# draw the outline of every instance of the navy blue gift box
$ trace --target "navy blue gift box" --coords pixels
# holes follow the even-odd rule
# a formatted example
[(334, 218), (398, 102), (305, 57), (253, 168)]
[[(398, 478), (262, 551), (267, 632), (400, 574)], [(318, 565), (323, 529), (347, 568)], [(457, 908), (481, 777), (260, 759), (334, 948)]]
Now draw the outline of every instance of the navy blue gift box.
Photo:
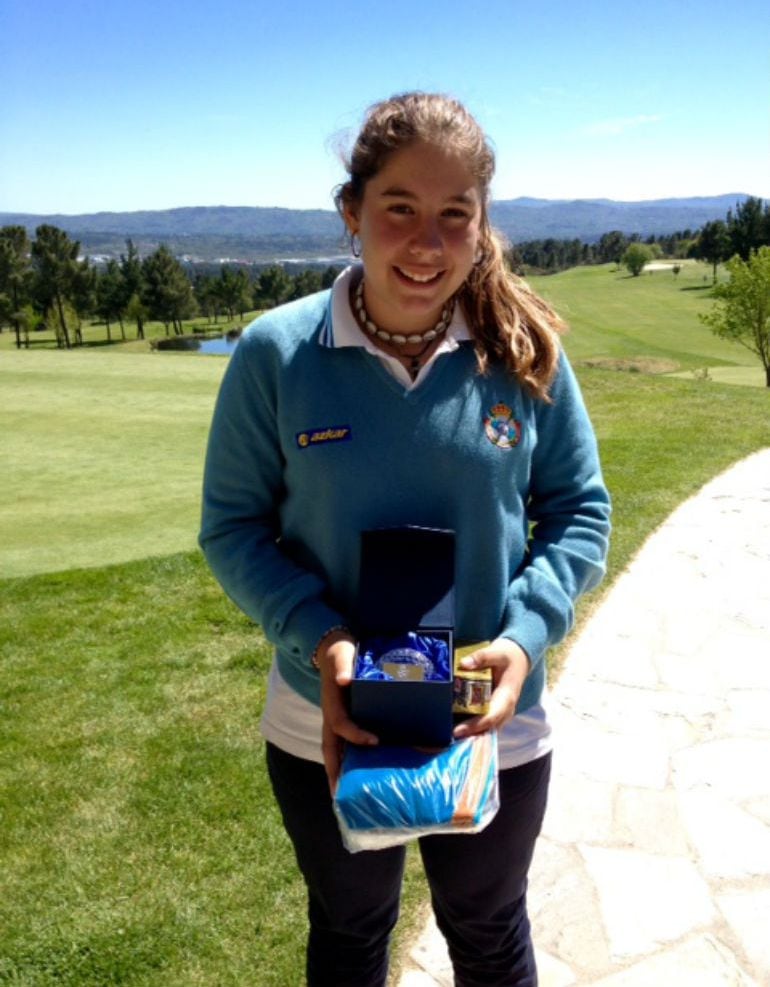
[[(359, 641), (355, 675), (350, 687), (351, 717), (360, 726), (376, 734), (382, 743), (408, 746), (445, 747), (452, 741), (454, 595), (455, 573), (455, 535), (453, 531), (409, 526), (362, 532), (361, 561), (356, 629)], [(422, 667), (424, 676), (418, 681), (378, 672), (383, 663), (393, 671), (399, 660)], [(424, 658), (411, 657), (407, 652), (420, 652)]]

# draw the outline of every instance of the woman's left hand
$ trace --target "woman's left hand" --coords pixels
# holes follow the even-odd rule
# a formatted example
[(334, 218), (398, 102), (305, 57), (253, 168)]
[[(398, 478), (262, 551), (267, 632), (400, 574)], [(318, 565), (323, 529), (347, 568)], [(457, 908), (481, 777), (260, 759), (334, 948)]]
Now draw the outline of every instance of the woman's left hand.
[(355, 640), (349, 631), (335, 628), (323, 637), (317, 649), (316, 660), (321, 678), (321, 707), (323, 719), (322, 732), (322, 752), (331, 794), (335, 792), (340, 772), (345, 742), (368, 746), (377, 744), (378, 740), (376, 736), (360, 728), (351, 720), (347, 710), (345, 695), (352, 679), (355, 659)]
[(454, 736), (459, 739), (464, 737), (483, 733), (500, 727), (513, 716), (524, 682), (530, 670), (530, 661), (525, 651), (515, 642), (506, 638), (498, 638), (486, 646), (462, 659), (460, 667), (469, 671), (488, 668), (492, 669), (493, 689), (490, 699), (488, 712), (465, 721), (458, 725), (454, 730)]

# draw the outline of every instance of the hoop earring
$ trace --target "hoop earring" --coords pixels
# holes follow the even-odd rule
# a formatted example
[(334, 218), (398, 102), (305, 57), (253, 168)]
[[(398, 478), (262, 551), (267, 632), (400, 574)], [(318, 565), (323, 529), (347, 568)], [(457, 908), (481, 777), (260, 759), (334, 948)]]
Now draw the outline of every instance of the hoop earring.
[(357, 233), (350, 233), (350, 240), (351, 252), (354, 258), (360, 258), (361, 254), (361, 243), (360, 238)]

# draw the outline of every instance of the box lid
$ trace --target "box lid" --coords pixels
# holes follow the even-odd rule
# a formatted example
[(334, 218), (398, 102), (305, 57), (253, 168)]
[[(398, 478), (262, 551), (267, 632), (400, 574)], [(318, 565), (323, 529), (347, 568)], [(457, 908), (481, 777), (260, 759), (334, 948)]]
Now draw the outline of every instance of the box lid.
[(390, 634), (429, 628), (452, 628), (454, 623), (455, 531), (412, 526), (363, 531), (361, 537), (361, 558), (357, 620), (359, 634)]

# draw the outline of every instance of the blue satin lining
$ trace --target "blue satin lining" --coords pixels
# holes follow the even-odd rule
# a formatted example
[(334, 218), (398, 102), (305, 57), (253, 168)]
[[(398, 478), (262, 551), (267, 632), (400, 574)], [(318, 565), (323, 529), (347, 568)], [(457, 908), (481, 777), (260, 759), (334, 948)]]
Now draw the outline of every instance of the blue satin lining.
[(448, 643), (443, 639), (428, 635), (411, 632), (393, 637), (383, 637), (364, 640), (359, 649), (355, 673), (355, 679), (394, 681), (394, 677), (383, 671), (378, 664), (383, 660), (396, 663), (419, 665), (425, 669), (424, 681), (434, 681), (447, 682), (452, 680), (452, 673)]

